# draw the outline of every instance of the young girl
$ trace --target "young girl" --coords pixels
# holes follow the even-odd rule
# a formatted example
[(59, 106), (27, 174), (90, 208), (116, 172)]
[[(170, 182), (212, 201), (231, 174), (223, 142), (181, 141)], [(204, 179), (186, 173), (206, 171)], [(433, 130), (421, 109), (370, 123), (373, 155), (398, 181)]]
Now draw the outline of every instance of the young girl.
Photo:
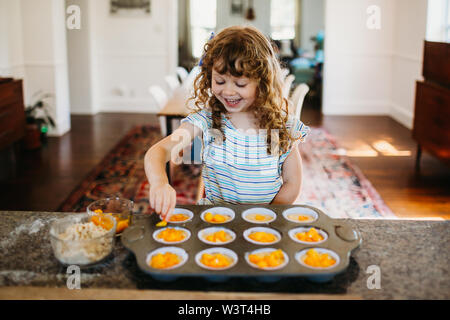
[(149, 149), (145, 156), (145, 170), (150, 185), (149, 200), (151, 207), (164, 218), (173, 212), (176, 202), (176, 192), (169, 184), (165, 169), (165, 164), (193, 141), (195, 137), (202, 137), (203, 178), (206, 196), (199, 204), (216, 204), (221, 203), (244, 204), (292, 204), (300, 192), (302, 176), (302, 166), (300, 154), (298, 150), (298, 140), (303, 141), (309, 129), (288, 113), (288, 102), (282, 95), (281, 69), (270, 42), (261, 32), (251, 27), (229, 27), (210, 39), (205, 46), (205, 51), (200, 63), (201, 70), (194, 83), (194, 99), (197, 110), (184, 119), (178, 129)]

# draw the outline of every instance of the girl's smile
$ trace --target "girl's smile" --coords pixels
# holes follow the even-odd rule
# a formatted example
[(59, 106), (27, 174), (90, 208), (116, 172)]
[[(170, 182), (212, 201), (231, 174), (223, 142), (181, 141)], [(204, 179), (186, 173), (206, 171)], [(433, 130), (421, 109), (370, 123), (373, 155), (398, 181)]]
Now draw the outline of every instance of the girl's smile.
[(253, 80), (245, 77), (235, 77), (229, 74), (219, 74), (213, 67), (212, 76), (212, 91), (215, 96), (224, 106), (228, 112), (240, 112), (247, 111), (250, 106), (254, 103), (256, 96), (257, 83)]

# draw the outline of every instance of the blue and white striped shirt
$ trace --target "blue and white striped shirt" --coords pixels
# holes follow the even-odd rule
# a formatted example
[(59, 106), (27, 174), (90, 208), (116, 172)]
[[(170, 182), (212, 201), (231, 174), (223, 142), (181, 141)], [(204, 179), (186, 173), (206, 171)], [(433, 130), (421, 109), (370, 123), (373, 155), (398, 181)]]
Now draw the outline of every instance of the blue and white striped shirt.
[[(242, 204), (267, 204), (271, 202), (282, 186), (282, 167), (291, 149), (280, 156), (277, 149), (270, 156), (267, 152), (267, 130), (262, 130), (250, 132), (236, 129), (229, 119), (222, 114), (222, 125), (226, 138), (223, 142), (219, 129), (212, 129), (212, 113), (208, 110), (204, 109), (186, 117), (182, 122), (186, 121), (200, 128), (203, 134), (202, 153), (202, 159), (203, 165), (202, 176), (205, 186), (206, 200), (215, 204), (221, 203)], [(291, 130), (291, 134), (298, 138), (303, 142), (309, 130), (301, 121), (290, 116), (286, 127)]]

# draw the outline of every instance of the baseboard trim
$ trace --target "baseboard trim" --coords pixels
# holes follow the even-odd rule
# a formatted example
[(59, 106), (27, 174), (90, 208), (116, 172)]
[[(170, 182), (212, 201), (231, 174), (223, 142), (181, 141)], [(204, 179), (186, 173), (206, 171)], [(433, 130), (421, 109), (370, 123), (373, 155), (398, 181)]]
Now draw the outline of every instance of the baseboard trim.
[(407, 128), (411, 130), (413, 126), (414, 116), (414, 114), (397, 104), (393, 102), (392, 101), (391, 106), (390, 116), (395, 120), (403, 125)]

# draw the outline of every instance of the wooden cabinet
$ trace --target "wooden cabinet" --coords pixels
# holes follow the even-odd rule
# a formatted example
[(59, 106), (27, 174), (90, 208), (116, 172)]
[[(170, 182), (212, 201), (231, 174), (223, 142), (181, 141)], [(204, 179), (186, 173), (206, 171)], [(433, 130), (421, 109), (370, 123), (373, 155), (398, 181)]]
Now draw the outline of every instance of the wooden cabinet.
[(424, 52), (423, 74), (425, 81), (416, 81), (415, 109), (413, 131), (413, 138), (418, 142), (418, 148), (416, 160), (416, 168), (419, 169), (422, 148), (450, 165), (450, 44), (425, 41)]
[(0, 150), (21, 139), (24, 135), (25, 131), (25, 117), (22, 84), (22, 80), (17, 80), (0, 78)]

